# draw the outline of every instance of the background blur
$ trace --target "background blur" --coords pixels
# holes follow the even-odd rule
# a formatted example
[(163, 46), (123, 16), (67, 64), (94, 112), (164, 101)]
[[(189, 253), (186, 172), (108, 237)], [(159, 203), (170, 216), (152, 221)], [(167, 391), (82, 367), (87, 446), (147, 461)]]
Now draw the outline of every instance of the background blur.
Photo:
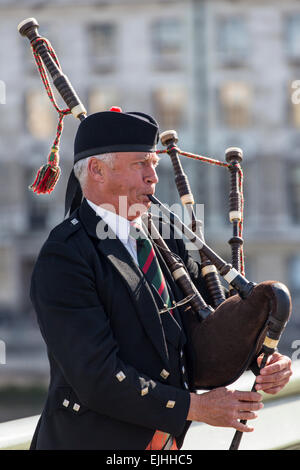
[[(40, 24), (39, 32), (51, 41), (65, 73), (90, 113), (118, 105), (125, 111), (141, 111), (152, 114), (158, 120), (161, 130), (176, 129), (179, 137), (178, 145), (183, 150), (209, 156), (224, 161), (225, 148), (237, 145), (244, 150), (245, 220), (244, 234), (247, 278), (256, 282), (272, 278), (286, 283), (291, 290), (294, 304), (293, 315), (281, 341), (281, 351), (298, 360), (300, 356), (300, 167), (300, 95), (297, 91), (300, 81), (300, 2), (296, 0), (251, 0), (80, 0), (9, 0), (0, 0), (0, 339), (0, 421), (40, 413), (48, 378), (46, 350), (41, 338), (29, 297), (30, 276), (38, 253), (50, 230), (63, 219), (65, 187), (72, 163), (73, 139), (79, 122), (71, 116), (66, 117), (60, 152), (62, 175), (52, 196), (37, 196), (27, 189), (33, 181), (38, 168), (45, 163), (56, 132), (57, 116), (47, 96), (37, 71), (28, 40), (21, 37), (17, 31), (18, 22), (34, 16)], [(196, 201), (205, 205), (205, 240), (221, 256), (230, 261), (230, 249), (227, 242), (231, 236), (231, 226), (228, 220), (228, 170), (182, 158)], [(159, 198), (169, 204), (180, 202), (176, 191), (169, 157), (163, 156), (158, 172), (160, 179), (157, 193)]]

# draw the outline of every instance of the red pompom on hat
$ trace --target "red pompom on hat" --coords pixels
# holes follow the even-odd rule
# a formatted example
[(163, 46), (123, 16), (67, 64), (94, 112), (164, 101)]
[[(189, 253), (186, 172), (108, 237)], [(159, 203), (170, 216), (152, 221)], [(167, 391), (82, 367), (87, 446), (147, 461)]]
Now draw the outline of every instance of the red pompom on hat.
[(122, 112), (122, 111), (121, 107), (115, 106), (114, 106), (110, 108), (110, 111), (118, 112)]

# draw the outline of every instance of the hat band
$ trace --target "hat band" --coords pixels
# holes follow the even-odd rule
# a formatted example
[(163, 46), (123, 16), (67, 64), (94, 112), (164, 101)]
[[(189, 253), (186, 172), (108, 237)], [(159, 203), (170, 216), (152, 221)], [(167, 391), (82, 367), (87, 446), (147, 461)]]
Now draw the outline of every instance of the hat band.
[(141, 144), (121, 144), (119, 145), (103, 146), (90, 149), (75, 154), (74, 159), (74, 163), (82, 159), (90, 156), (94, 156), (103, 154), (107, 153), (130, 152), (156, 152), (156, 146)]

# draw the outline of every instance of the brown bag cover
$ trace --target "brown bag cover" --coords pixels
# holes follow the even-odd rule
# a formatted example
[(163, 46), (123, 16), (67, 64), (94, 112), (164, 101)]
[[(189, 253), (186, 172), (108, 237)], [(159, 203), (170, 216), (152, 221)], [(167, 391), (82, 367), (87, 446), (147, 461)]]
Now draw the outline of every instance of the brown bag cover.
[(265, 281), (255, 286), (247, 298), (242, 300), (237, 294), (227, 299), (210, 315), (204, 320), (200, 322), (193, 312), (186, 311), (184, 317), (184, 323), (188, 338), (188, 345), (187, 350), (190, 372), (192, 376), (192, 388), (197, 389), (209, 389), (229, 385), (238, 379), (260, 353), (268, 328), (268, 322), (271, 312), (276, 312), (278, 300), (272, 287), (274, 284), (281, 285), (276, 281)]

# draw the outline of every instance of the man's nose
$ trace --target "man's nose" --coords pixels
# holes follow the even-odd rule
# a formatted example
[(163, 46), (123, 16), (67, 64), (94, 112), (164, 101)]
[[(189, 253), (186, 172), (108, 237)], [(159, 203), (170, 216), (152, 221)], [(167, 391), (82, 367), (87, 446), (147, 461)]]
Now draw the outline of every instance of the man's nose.
[(147, 168), (147, 172), (145, 178), (145, 182), (146, 180), (147, 184), (157, 184), (159, 180), (154, 166), (149, 166), (151, 167)]

